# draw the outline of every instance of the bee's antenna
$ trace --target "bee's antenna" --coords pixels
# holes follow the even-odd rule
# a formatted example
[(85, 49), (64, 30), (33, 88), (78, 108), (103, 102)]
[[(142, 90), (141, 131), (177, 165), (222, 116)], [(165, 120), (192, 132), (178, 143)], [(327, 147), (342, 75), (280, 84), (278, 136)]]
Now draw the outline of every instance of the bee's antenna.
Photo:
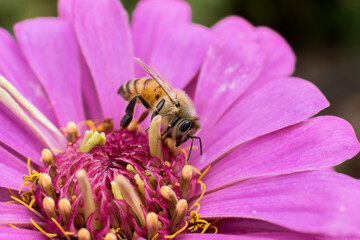
[(202, 155), (202, 142), (200, 137), (196, 136), (192, 136), (192, 138), (195, 138), (199, 140), (200, 146), (200, 155)]
[(194, 136), (190, 136), (188, 137), (192, 139), (191, 144), (189, 151), (187, 162), (189, 161), (191, 154), (193, 146), (194, 140), (194, 139), (198, 139), (200, 144), (200, 155), (202, 155), (202, 142), (200, 137)]

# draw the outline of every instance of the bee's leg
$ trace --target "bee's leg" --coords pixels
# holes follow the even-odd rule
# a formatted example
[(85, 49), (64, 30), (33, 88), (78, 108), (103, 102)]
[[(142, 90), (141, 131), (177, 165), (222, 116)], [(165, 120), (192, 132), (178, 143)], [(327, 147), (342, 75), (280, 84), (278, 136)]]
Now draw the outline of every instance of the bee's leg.
[(164, 131), (161, 135), (162, 139), (163, 139), (167, 132), (176, 125), (176, 124), (180, 119), (179, 115), (178, 117), (174, 118), (170, 123), (169, 125)]
[(143, 112), (140, 116), (137, 122), (140, 123), (148, 116), (149, 112), (148, 110), (147, 110)]
[(146, 108), (147, 108), (151, 107), (149, 105), (144, 98), (140, 95), (135, 95), (130, 101), (125, 111), (125, 115), (122, 119), (120, 124), (121, 128), (126, 128), (130, 123), (132, 119), (135, 106), (137, 98), (138, 99), (139, 99)]
[(151, 117), (151, 121), (157, 114), (158, 116), (159, 111), (161, 110), (164, 105), (165, 101), (163, 98), (158, 104), (157, 103), (156, 109), (153, 113)]

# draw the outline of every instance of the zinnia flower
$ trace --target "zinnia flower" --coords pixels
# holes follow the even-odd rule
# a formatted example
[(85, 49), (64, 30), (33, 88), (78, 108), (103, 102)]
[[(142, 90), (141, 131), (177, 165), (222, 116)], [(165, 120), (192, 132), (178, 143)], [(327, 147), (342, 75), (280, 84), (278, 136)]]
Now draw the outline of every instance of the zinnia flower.
[[(4, 30), (0, 31), (0, 87), (0, 144), (1, 200), (0, 207), (1, 239), (46, 239), (50, 237), (61, 239), (162, 239), (166, 238), (187, 239), (325, 239), (334, 238), (351, 239), (360, 238), (360, 183), (356, 180), (333, 171), (332, 167), (354, 156), (359, 150), (359, 144), (352, 128), (346, 121), (332, 116), (311, 117), (329, 105), (319, 90), (311, 82), (290, 76), (294, 70), (295, 58), (291, 49), (281, 36), (267, 27), (255, 27), (240, 17), (227, 17), (209, 29), (190, 22), (190, 7), (184, 1), (170, 0), (154, 0), (140, 1), (133, 14), (130, 26), (127, 13), (117, 0), (60, 0), (59, 5), (59, 18), (38, 18), (18, 23), (15, 27), (15, 40)], [(117, 93), (117, 89), (128, 80), (146, 75), (133, 59), (135, 55), (161, 72), (174, 88), (183, 88), (192, 98), (202, 124), (201, 136), (203, 144), (203, 154), (194, 148), (188, 166), (186, 162), (186, 145), (176, 149), (171, 139), (162, 145), (159, 139), (161, 117), (153, 118), (148, 136), (134, 120), (128, 129), (118, 130), (118, 124), (127, 104)], [(142, 125), (147, 129), (149, 120)]]

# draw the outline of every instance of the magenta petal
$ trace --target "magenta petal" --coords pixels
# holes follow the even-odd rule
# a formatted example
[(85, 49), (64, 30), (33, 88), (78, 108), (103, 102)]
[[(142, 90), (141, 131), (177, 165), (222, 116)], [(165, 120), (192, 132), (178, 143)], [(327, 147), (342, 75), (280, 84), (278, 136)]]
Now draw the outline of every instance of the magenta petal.
[(128, 16), (119, 1), (115, 0), (102, 1), (94, 0), (77, 0), (73, 2), (73, 23), (80, 46), (93, 78), (100, 101), (104, 116), (108, 118), (113, 118), (114, 122), (118, 122), (123, 113), (120, 109), (125, 109), (126, 102), (116, 93), (121, 84), (133, 77), (133, 68), (134, 64), (132, 46), (131, 34), (128, 20)]
[(7, 226), (0, 226), (0, 239), (13, 240), (20, 240), (18, 239), (25, 240), (48, 240), (49, 238), (47, 237), (42, 233), (38, 231), (29, 230), (25, 229), (18, 229)]
[(257, 27), (255, 31), (256, 37), (256, 41), (264, 51), (266, 54), (266, 59), (263, 71), (250, 87), (246, 93), (249, 94), (256, 90), (268, 82), (277, 78), (282, 77), (290, 76), (294, 71), (296, 58), (294, 52), (284, 38), (272, 29), (265, 27)]
[(218, 159), (244, 142), (257, 137), (297, 123), (310, 117), (329, 105), (326, 99), (323, 95), (312, 83), (296, 78), (283, 78), (271, 82), (249, 95), (242, 98), (236, 104), (232, 106), (220, 121), (211, 129), (206, 129), (202, 132), (204, 141), (204, 153), (198, 161), (194, 161), (194, 165), (201, 169), (212, 162)]
[(360, 182), (343, 174), (321, 171), (309, 172), (296, 173), (289, 175), (282, 175), (275, 177), (251, 179), (221, 190), (205, 195), (201, 202), (201, 208), (199, 213), (203, 218), (234, 217), (242, 217), (253, 218), (267, 221), (296, 231), (315, 234), (321, 234), (327, 236), (355, 236), (359, 237), (358, 227), (360, 226), (360, 207), (357, 200), (360, 199)]
[(175, 237), (177, 238), (174, 239), (179, 240), (200, 240), (204, 239), (209, 240), (240, 240), (244, 239), (246, 240), (246, 238), (244, 238), (240, 235), (219, 234), (203, 234), (197, 233), (199, 234), (193, 233), (189, 234), (181, 234)]
[[(132, 15), (132, 30), (134, 46), (134, 56), (141, 58), (145, 62), (149, 63), (150, 59), (155, 43), (157, 42), (160, 35), (177, 28), (178, 25), (190, 22), (191, 14), (191, 10), (189, 6), (185, 1), (171, 0), (149, 0), (147, 1), (139, 1)], [(144, 71), (137, 65), (135, 66), (136, 72), (136, 76), (140, 77), (144, 76)], [(175, 59), (166, 59), (167, 61), (171, 62)]]
[(311, 119), (307, 121), (269, 134), (255, 139), (241, 145), (236, 150), (214, 165), (204, 177), (208, 191), (248, 178), (259, 176), (285, 174), (299, 171), (314, 170), (322, 168), (328, 168), (349, 159), (358, 153), (359, 149), (359, 143), (350, 124), (342, 119), (330, 116), (324, 116)]
[(172, 30), (159, 35), (161, 35), (156, 42), (150, 59), (150, 64), (156, 68), (173, 87), (179, 89), (184, 88), (187, 84), (196, 74), (198, 72), (203, 61), (211, 39), (210, 33), (208, 29), (202, 26), (193, 24), (183, 24)]
[[(104, 119), (97, 92), (95, 87), (94, 82), (82, 52), (81, 52), (79, 57), (80, 59), (81, 81), (83, 99), (85, 115), (86, 115), (86, 119)], [(73, 8), (74, 2), (71, 0), (58, 0), (58, 13), (61, 18), (66, 20), (71, 24), (73, 24), (74, 14)]]
[(242, 30), (231, 25), (227, 24), (222, 27), (215, 28), (215, 39), (208, 52), (201, 70), (195, 94), (195, 104), (200, 115), (202, 124), (206, 128), (213, 125), (233, 103), (251, 84), (258, 77), (262, 70), (264, 64), (265, 58), (264, 52), (259, 47), (259, 45), (249, 38), (239, 37), (233, 37)]
[(79, 49), (78, 49), (75, 36), (71, 26), (62, 20), (54, 18), (37, 18), (39, 19), (29, 20), (19, 23), (15, 27), (16, 36), (25, 55), (28, 60), (30, 65), (43, 84), (50, 98), (50, 104), (54, 107), (57, 118), (61, 126), (66, 126), (67, 122), (71, 121), (78, 122), (84, 120), (83, 106), (81, 97), (80, 80)]
[(32, 218), (36, 223), (40, 223), (41, 221), (39, 217), (30, 211), (26, 209), (26, 207), (22, 205), (18, 204), (10, 203), (6, 203), (0, 202), (0, 226), (7, 226), (9, 222), (10, 223), (14, 225), (19, 227), (32, 225), (29, 219)]
[(36, 163), (40, 163), (40, 156), (41, 150), (45, 148), (45, 144), (21, 121), (3, 105), (0, 103), (0, 146), (5, 147), (14, 151), (20, 154), (25, 158), (29, 157)]
[(0, 179), (0, 187), (4, 187), (14, 189), (19, 189), (23, 181), (23, 176), (27, 174), (28, 174), (26, 163), (20, 160), (15, 156), (11, 154), (1, 147), (0, 148), (0, 175), (2, 176)]
[(41, 111), (45, 115), (52, 121), (57, 125), (57, 121), (54, 114), (52, 107), (48, 103), (48, 99), (41, 84), (34, 74), (30, 68), (23, 55), (18, 45), (11, 35), (5, 30), (0, 28), (0, 74), (2, 75), (14, 85), (17, 89), (20, 92)]
[[(291, 232), (268, 232), (264, 233), (242, 234), (241, 235), (221, 234), (199, 234), (201, 233), (193, 234), (182, 234), (177, 236), (175, 240), (200, 240), (204, 239), (209, 240), (228, 240), (226, 239), (235, 240), (290, 240), (324, 240), (326, 239), (331, 240), (328, 238), (318, 237), (309, 235)], [(345, 240), (347, 239), (342, 239)]]

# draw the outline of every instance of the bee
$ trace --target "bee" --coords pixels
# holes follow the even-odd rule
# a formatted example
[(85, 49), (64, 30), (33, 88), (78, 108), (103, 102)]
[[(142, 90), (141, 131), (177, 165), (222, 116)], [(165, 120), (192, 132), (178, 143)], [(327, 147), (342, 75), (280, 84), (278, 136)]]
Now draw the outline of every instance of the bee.
[(179, 146), (191, 138), (192, 140), (188, 158), (189, 158), (192, 150), (194, 139), (198, 139), (200, 144), (200, 153), (202, 153), (202, 146), (200, 137), (194, 136), (200, 128), (199, 118), (196, 113), (194, 105), (190, 98), (184, 91), (172, 88), (170, 84), (153, 68), (144, 63), (143, 61), (138, 58), (134, 58), (137, 63), (151, 76), (151, 78), (145, 77), (132, 80), (124, 83), (118, 90), (118, 94), (124, 98), (129, 103), (126, 108), (124, 117), (122, 119), (120, 124), (121, 128), (126, 128), (132, 120), (135, 104), (140, 103), (147, 109), (152, 112), (151, 120), (157, 115), (162, 116), (162, 122), (167, 128), (161, 133), (162, 139), (169, 137), (175, 139), (176, 143), (176, 146)]

